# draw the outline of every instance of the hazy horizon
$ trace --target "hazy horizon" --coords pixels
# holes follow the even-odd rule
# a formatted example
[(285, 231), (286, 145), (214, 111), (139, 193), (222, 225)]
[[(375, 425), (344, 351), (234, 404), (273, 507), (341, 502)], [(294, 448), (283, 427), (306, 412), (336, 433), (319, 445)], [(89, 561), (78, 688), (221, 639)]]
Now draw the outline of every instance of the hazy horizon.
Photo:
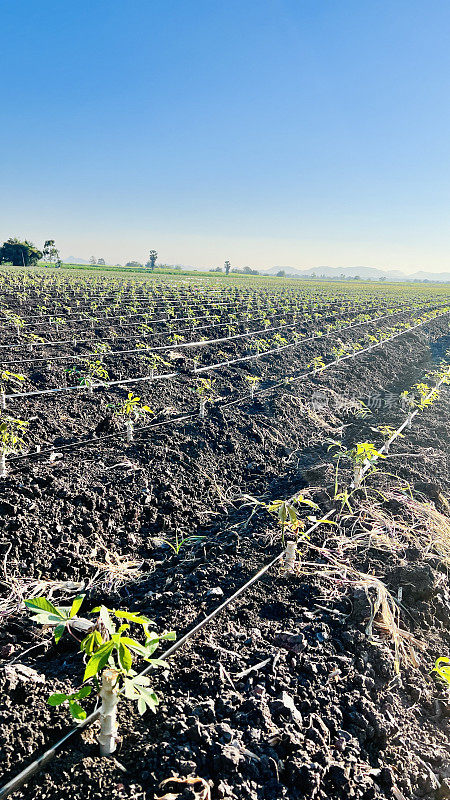
[(52, 237), (63, 254), (88, 259), (92, 255), (111, 261), (145, 260), (151, 247), (158, 251), (161, 262), (218, 267), (228, 258), (233, 265), (264, 269), (276, 264), (312, 268), (322, 266), (372, 265), (386, 270), (445, 272), (450, 270), (450, 161), (449, 156), (450, 6), (442, 0), (363, 4), (284, 0), (233, 0), (223, 5), (204, 0), (123, 4), (93, 0), (89, 5), (23, 2), (2, 5), (2, 89), (0, 237), (24, 236), (39, 244)]

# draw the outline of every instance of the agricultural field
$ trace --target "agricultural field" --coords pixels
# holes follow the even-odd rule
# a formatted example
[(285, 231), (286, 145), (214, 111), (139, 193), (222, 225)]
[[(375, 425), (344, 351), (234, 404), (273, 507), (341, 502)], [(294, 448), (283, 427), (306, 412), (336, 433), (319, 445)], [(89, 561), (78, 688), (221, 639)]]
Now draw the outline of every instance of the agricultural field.
[(448, 449), (450, 401), (450, 289), (441, 284), (336, 283), (236, 276), (171, 276), (5, 267), (0, 270), (0, 615), (0, 760), (3, 776), (0, 798), (173, 800), (380, 799), (450, 798), (449, 711), (450, 651), (450, 461)]

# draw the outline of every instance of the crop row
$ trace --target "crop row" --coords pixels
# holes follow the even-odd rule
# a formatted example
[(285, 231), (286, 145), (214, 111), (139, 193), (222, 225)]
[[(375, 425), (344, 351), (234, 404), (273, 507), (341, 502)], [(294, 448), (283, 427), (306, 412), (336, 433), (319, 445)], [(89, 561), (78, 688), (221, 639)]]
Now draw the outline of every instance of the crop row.
[[(72, 715), (78, 720), (78, 727), (68, 731), (53, 747), (0, 789), (0, 798), (5, 798), (19, 788), (63, 746), (69, 742), (74, 733), (100, 719), (99, 743), (103, 754), (111, 754), (115, 750), (118, 733), (116, 715), (116, 708), (119, 697), (137, 700), (141, 714), (149, 707), (154, 709), (158, 697), (148, 689), (140, 689), (149, 686), (148, 673), (159, 665), (165, 665), (166, 660), (223, 612), (271, 569), (283, 560), (287, 571), (294, 571), (300, 541), (307, 544), (324, 563), (335, 569), (338, 557), (327, 548), (317, 547), (310, 542), (310, 533), (331, 519), (336, 520), (339, 516), (339, 507), (335, 507), (307, 529), (302, 528), (298, 516), (298, 505), (304, 501), (295, 495), (289, 499), (277, 500), (266, 508), (277, 515), (282, 525), (283, 536), (290, 532), (291, 536), (277, 556), (251, 576), (242, 586), (166, 650), (161, 661), (150, 658), (156, 646), (169, 635), (159, 637), (152, 631), (151, 646), (147, 626), (148, 620), (144, 616), (124, 611), (108, 613), (104, 607), (100, 608), (96, 630), (104, 632), (100, 635), (89, 633), (91, 640), (88, 648), (84, 639), (80, 648), (88, 657), (84, 684), (85, 688), (69, 695), (52, 695), (51, 704), (56, 705), (68, 700)], [(358, 479), (340, 493), (339, 498), (345, 495), (347, 503), (353, 493), (360, 488), (365, 475), (371, 470), (379, 459), (386, 456), (390, 445), (412, 421), (416, 414), (424, 410), (438, 398), (439, 387), (444, 383), (449, 384), (449, 370), (437, 376), (437, 384), (428, 391), (422, 391), (420, 404), (414, 411), (410, 410), (402, 424), (392, 432), (388, 442), (378, 451), (366, 443), (356, 445), (348, 454), (352, 458)], [(65, 629), (76, 623), (81, 601), (77, 597), (70, 611), (56, 607), (44, 598), (27, 601), (28, 608), (36, 614), (36, 622), (54, 627), (56, 640), (60, 638)], [(117, 647), (109, 647), (109, 655), (118, 658), (113, 669), (115, 679), (111, 679), (111, 662), (102, 658), (106, 645), (112, 639), (104, 630), (116, 630), (109, 613), (113, 613), (121, 622), (129, 620), (143, 627), (146, 634), (145, 648), (120, 630), (114, 637)], [(100, 694), (102, 706), (87, 716), (79, 704), (92, 690), (87, 688), (93, 677), (101, 679), (102, 687)], [(394, 612), (391, 626), (397, 666), (402, 653), (403, 644)], [(132, 669), (133, 658), (137, 653), (149, 664), (137, 674)], [(396, 605), (386, 591), (383, 596), (383, 619)], [(365, 581), (365, 590), (379, 587), (380, 582), (373, 575), (369, 583), (361, 572), (356, 576)]]
[[(246, 376), (247, 392), (237, 391), (234, 398), (214, 396), (212, 382), (197, 378), (196, 391), (200, 407), (200, 416), (204, 416), (206, 403), (211, 403), (223, 409), (238, 403), (254, 400), (256, 396), (278, 391), (299, 380), (305, 380), (320, 374), (334, 366), (350, 360), (360, 355), (368, 354), (375, 348), (383, 345), (406, 333), (416, 329), (435, 319), (443, 318), (450, 313), (450, 308), (443, 312), (427, 312), (414, 323), (401, 328), (395, 327), (378, 333), (378, 337), (370, 335), (364, 346), (358, 342), (336, 345), (330, 348), (331, 361), (325, 362), (323, 356), (314, 356), (305, 371), (283, 374), (282, 379), (261, 382), (257, 376)], [(129, 392), (128, 399), (114, 405), (117, 420), (121, 420), (129, 442), (136, 435), (162, 426), (175, 424), (194, 418), (199, 412), (184, 413), (146, 425), (141, 425), (135, 429), (136, 421), (141, 422), (152, 413), (150, 407), (141, 403), (140, 399)], [(85, 440), (71, 440), (66, 444), (42, 450), (39, 444), (39, 451), (42, 455), (60, 449), (70, 449), (121, 435), (116, 433), (109, 436), (93, 439), (90, 443)], [(20, 456), (16, 450), (10, 448), (7, 435), (4, 449), (3, 470), (6, 475), (5, 456), (15, 461), (24, 457), (36, 455), (36, 451), (30, 451), (24, 456)], [(156, 379), (145, 376), (141, 378), (134, 378), (110, 382), (102, 388), (110, 389), (114, 386), (126, 386)], [(56, 391), (67, 391), (86, 387), (61, 387), (55, 391), (50, 389), (24, 394), (35, 397), (41, 394), (50, 394)], [(16, 428), (17, 444), (26, 447), (21, 435), (26, 426), (24, 422), (20, 430), (20, 421), (16, 420)], [(174, 379), (177, 373), (171, 373), (165, 376), (156, 376), (162, 379)], [(202, 372), (201, 367), (196, 372)]]
[[(158, 354), (176, 352), (184, 349), (199, 348), (203, 349), (215, 345), (223, 345), (228, 342), (239, 343), (248, 340), (247, 344), (255, 352), (200, 366), (194, 360), (188, 372), (195, 374), (254, 360), (282, 351), (303, 346), (318, 339), (326, 339), (337, 335), (336, 333), (385, 320), (401, 312), (375, 317), (364, 315), (360, 321), (355, 322), (338, 319), (334, 324), (328, 323), (325, 330), (319, 330), (309, 335), (291, 330), (293, 341), (289, 342), (277, 332), (280, 330), (287, 331), (295, 327), (295, 324), (266, 329), (214, 339), (189, 342), (178, 341), (174, 344), (161, 345), (151, 347), (130, 348), (120, 351), (109, 351), (105, 345), (99, 350), (83, 354), (40, 358), (4, 360), (5, 365), (25, 366), (42, 363), (49, 364), (63, 362), (82, 361), (85, 368), (73, 367), (70, 374), (77, 380), (74, 386), (60, 386), (53, 389), (32, 390), (28, 392), (16, 392), (6, 391), (6, 385), (24, 381), (24, 376), (4, 370), (2, 376), (2, 406), (6, 400), (21, 396), (25, 397), (52, 392), (71, 391), (88, 387), (91, 391), (96, 386), (120, 385), (120, 381), (108, 381), (109, 376), (104, 364), (105, 359), (121, 357), (131, 354), (138, 354), (139, 359), (152, 366), (151, 374), (139, 378), (140, 383), (143, 379), (152, 380), (167, 380), (167, 374), (156, 375), (158, 365), (171, 366)], [(426, 312), (431, 319), (439, 311)], [(273, 340), (266, 337), (276, 330)], [(400, 327), (405, 328), (411, 323), (403, 322)], [(315, 361), (314, 368), (320, 367), (320, 361)], [(345, 355), (345, 347), (341, 346), (341, 355)]]

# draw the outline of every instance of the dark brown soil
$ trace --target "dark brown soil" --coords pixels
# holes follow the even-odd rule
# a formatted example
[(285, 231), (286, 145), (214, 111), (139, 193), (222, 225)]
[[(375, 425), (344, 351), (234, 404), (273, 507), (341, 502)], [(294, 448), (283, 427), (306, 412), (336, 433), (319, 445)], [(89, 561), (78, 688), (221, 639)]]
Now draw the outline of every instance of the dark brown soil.
[[(121, 742), (116, 759), (99, 759), (94, 728), (86, 730), (13, 796), (39, 800), (132, 798), (150, 800), (158, 795), (158, 783), (166, 777), (196, 775), (210, 782), (212, 799), (339, 798), (442, 799), (450, 796), (449, 722), (450, 708), (445, 689), (429, 674), (437, 657), (450, 652), (450, 595), (446, 571), (436, 554), (410, 542), (396, 551), (356, 544), (350, 558), (353, 567), (381, 578), (394, 596), (402, 587), (402, 626), (424, 644), (417, 670), (405, 663), (397, 676), (391, 640), (380, 632), (372, 640), (365, 631), (371, 608), (363, 591), (344, 582), (331, 584), (315, 573), (288, 577), (276, 567), (174, 656), (169, 673), (155, 673), (155, 687), (163, 698), (155, 716), (139, 717), (130, 703), (120, 706)], [(392, 398), (424, 377), (447, 348), (447, 318), (312, 379), (291, 385), (269, 397), (227, 408), (212, 408), (204, 421), (158, 428), (127, 446), (122, 438), (101, 440), (109, 424), (106, 406), (124, 393), (39, 400), (14, 406), (19, 415), (38, 417), (31, 431), (36, 440), (64, 444), (73, 439), (99, 437), (95, 444), (71, 450), (52, 463), (48, 457), (17, 460), (2, 484), (0, 507), (4, 597), (9, 593), (14, 576), (88, 584), (99, 564), (116, 554), (139, 562), (141, 578), (116, 589), (108, 582), (87, 591), (86, 610), (101, 602), (147, 613), (159, 627), (184, 633), (281, 550), (280, 533), (273, 518), (261, 507), (252, 515), (251, 497), (272, 501), (308, 488), (323, 514), (330, 509), (335, 463), (326, 439), (381, 442), (377, 424), (399, 425), (405, 413)], [(49, 644), (49, 633), (36, 629), (24, 612), (14, 608), (3, 618), (1, 651), (6, 669), (0, 670), (1, 760), (5, 782), (71, 727), (67, 713), (45, 704), (50, 692), (80, 685), (81, 659), (69, 643)], [(385, 469), (411, 485), (412, 492), (444, 513), (450, 494), (448, 439), (449, 388), (444, 388), (438, 401), (415, 418), (412, 429), (394, 445)], [(168, 404), (183, 412), (196, 406), (187, 380), (138, 392), (159, 412)], [(320, 349), (312, 345), (298, 354), (279, 355), (262, 377), (269, 382), (304, 366)], [(220, 395), (231, 395), (249, 368), (220, 373)], [(371, 405), (374, 394), (384, 398), (366, 420), (355, 417), (349, 402), (357, 398)], [(177, 557), (161, 539), (174, 537), (203, 536), (202, 542), (182, 547)], [(409, 511), (391, 500), (380, 500), (385, 512), (414, 523)], [(353, 535), (365, 529), (362, 515), (342, 520), (342, 532)], [(386, 494), (399, 480), (379, 474), (368, 481)], [(324, 525), (313, 535), (313, 545), (324, 546), (333, 532)], [(17, 663), (31, 668), (38, 674), (27, 680), (17, 673)], [(327, 391), (326, 407), (316, 408), (310, 398)], [(127, 374), (140, 365), (133, 355), (121, 368)], [(44, 384), (51, 385), (52, 366), (41, 371)], [(342, 464), (342, 481), (351, 475)], [(195, 796), (186, 788), (183, 799)]]

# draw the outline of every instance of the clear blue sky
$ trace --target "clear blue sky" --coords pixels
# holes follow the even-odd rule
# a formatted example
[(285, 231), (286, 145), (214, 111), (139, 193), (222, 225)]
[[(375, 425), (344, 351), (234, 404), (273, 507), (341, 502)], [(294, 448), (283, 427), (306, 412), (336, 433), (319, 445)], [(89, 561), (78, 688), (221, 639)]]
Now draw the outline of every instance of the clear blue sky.
[(65, 256), (101, 256), (111, 260), (144, 259), (149, 248), (158, 249), (162, 261), (197, 265), (220, 264), (228, 257), (234, 265), (269, 266), (365, 265), (406, 269), (450, 270), (450, 3), (446, 0), (101, 0), (66, 2), (58, 0), (1, 0), (0, 237), (24, 235), (40, 243), (47, 237), (55, 238)]

